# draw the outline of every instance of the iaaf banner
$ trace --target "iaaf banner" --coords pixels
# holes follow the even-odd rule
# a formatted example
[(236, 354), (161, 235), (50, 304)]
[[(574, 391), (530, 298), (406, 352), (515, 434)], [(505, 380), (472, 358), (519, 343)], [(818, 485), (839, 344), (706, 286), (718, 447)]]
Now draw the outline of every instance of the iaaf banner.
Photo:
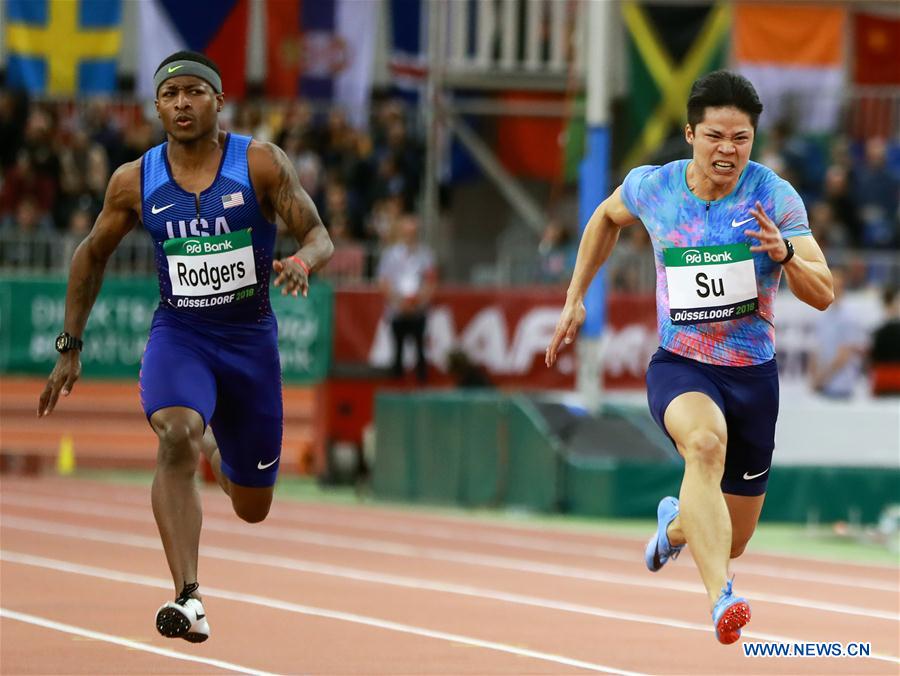
[[(534, 388), (570, 388), (574, 386), (575, 359), (572, 347), (565, 350), (554, 367), (549, 370), (544, 364), (545, 349), (553, 334), (566, 297), (563, 291), (540, 288), (504, 289), (482, 289), (443, 287), (436, 295), (429, 314), (426, 332), (426, 350), (431, 384), (450, 383), (446, 360), (453, 349), (462, 349), (472, 361), (483, 366), (495, 385)], [(652, 295), (611, 295), (609, 299), (608, 326), (600, 345), (603, 355), (605, 387), (643, 387), (646, 364), (658, 346), (655, 303)], [(389, 324), (384, 319), (384, 300), (376, 290), (344, 288), (335, 292), (334, 360), (338, 364), (367, 364), (374, 367), (389, 367), (393, 359), (393, 338)], [(406, 348), (404, 361), (408, 371), (415, 364), (412, 342)]]

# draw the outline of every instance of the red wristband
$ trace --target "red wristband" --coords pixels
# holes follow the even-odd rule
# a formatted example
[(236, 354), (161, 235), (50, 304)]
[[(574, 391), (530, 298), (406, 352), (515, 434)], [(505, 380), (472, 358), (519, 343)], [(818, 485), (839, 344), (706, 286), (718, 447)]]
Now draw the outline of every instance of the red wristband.
[(310, 272), (309, 266), (301, 259), (296, 256), (290, 256), (289, 259), (294, 261), (300, 265), (303, 269), (307, 276), (309, 276)]

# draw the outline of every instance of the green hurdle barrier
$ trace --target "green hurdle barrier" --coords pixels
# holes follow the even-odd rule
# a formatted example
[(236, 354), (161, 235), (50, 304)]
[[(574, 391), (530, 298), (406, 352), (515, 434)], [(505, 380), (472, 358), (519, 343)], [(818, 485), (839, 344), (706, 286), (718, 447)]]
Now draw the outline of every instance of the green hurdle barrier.
[[(530, 402), (523, 397), (492, 392), (437, 391), (409, 393), (380, 393), (375, 397), (376, 449), (372, 480), (375, 494), (384, 499), (473, 507), (524, 508), (545, 513), (560, 512), (600, 517), (653, 518), (660, 497), (679, 493), (683, 469), (681, 462), (655, 463), (568, 455)], [(769, 521), (793, 522), (850, 520), (873, 524), (887, 505), (900, 503), (900, 468), (809, 467), (774, 465), (762, 517)]]

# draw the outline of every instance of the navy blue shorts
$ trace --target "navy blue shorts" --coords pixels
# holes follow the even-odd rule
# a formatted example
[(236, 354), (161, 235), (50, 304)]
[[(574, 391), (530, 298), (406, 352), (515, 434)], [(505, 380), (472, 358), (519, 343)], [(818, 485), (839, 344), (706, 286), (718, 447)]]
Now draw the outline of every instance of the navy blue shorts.
[(283, 420), (281, 372), (277, 341), (277, 325), (275, 321), (235, 333), (190, 326), (161, 309), (155, 315), (141, 364), (140, 383), (142, 405), (148, 420), (156, 410), (168, 407), (185, 407), (198, 411), (205, 425), (211, 426), (221, 454), (223, 472), (235, 484), (252, 487), (267, 487), (275, 484), (281, 451)]
[(660, 348), (651, 359), (646, 376), (648, 401), (651, 414), (662, 430), (668, 434), (664, 424), (665, 411), (675, 397), (688, 392), (700, 392), (710, 397), (723, 412), (727, 426), (727, 442), (725, 466), (721, 487), (724, 493), (749, 496), (765, 494), (774, 447), (775, 429), (779, 407), (779, 388), (777, 366), (775, 358), (761, 364), (743, 367), (710, 365), (680, 356)]

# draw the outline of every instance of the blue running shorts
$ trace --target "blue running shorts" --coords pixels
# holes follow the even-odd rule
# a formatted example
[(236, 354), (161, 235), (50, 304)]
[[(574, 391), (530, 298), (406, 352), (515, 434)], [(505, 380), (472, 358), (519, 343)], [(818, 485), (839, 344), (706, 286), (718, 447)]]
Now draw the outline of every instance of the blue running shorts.
[(168, 407), (186, 407), (198, 411), (205, 425), (211, 426), (221, 454), (223, 472), (235, 484), (251, 487), (266, 487), (275, 485), (281, 450), (283, 426), (282, 388), (280, 362), (277, 343), (277, 325), (273, 316), (261, 324), (231, 329), (192, 320), (188, 323), (161, 307), (155, 314), (142, 360), (140, 376), (141, 402), (148, 421), (156, 410)]
[(721, 488), (724, 493), (748, 496), (758, 496), (766, 492), (775, 440), (775, 429), (779, 407), (779, 388), (777, 366), (775, 358), (761, 364), (739, 367), (706, 364), (681, 356), (660, 348), (651, 359), (646, 376), (648, 401), (651, 414), (662, 430), (668, 434), (664, 424), (665, 411), (671, 402), (682, 393), (699, 392), (710, 397), (723, 412), (727, 425), (727, 441), (725, 465)]

